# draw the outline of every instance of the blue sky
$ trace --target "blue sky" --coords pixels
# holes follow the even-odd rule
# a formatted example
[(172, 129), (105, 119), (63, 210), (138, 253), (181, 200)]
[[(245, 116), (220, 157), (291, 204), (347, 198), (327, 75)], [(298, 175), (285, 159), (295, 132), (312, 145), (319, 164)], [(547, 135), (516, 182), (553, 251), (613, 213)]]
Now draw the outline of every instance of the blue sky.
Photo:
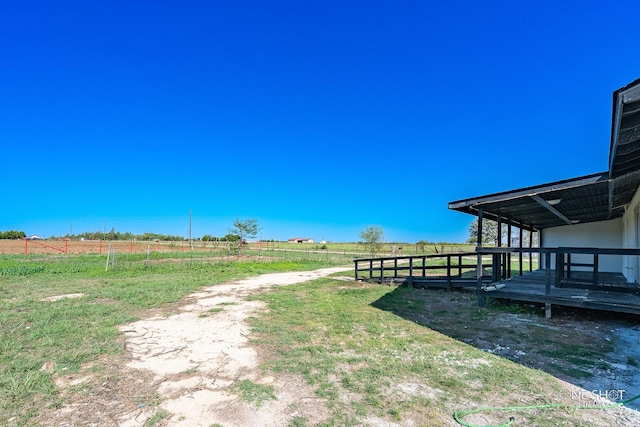
[(0, 212), (0, 230), (15, 229), (46, 236), (106, 229), (188, 235), (190, 208), (193, 213), (193, 236), (226, 234), (234, 218), (256, 218), (262, 227), (261, 238), (284, 239), (298, 235), (334, 241), (354, 241), (366, 225), (382, 225), (388, 241), (465, 241), (472, 217), (446, 209), (450, 201), (599, 172), (607, 170), (612, 92), (640, 76), (639, 34), (632, 18), (640, 13), (638, 2), (543, 1), (533, 2), (330, 1), (316, 2), (272, 1), (112, 1), (4, 2), (0, 16), (0, 177), (5, 195)]

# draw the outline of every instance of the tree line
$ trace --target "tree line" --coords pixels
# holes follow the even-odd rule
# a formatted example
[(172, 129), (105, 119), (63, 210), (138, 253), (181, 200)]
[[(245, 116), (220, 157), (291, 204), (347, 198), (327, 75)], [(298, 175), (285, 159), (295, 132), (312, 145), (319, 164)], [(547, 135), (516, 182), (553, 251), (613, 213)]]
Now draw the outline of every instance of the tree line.
[(0, 239), (22, 239), (26, 238), (26, 236), (25, 232), (21, 231), (10, 230), (8, 231), (0, 231)]
[[(175, 241), (184, 240), (183, 236), (170, 235), (157, 233), (148, 233), (136, 234), (129, 232), (120, 232), (112, 228), (108, 233), (100, 232), (87, 232), (76, 234), (72, 236), (68, 234), (60, 237), (67, 238), (83, 238), (89, 240), (130, 240), (153, 241), (159, 240), (160, 241)], [(51, 238), (55, 238), (53, 235)]]

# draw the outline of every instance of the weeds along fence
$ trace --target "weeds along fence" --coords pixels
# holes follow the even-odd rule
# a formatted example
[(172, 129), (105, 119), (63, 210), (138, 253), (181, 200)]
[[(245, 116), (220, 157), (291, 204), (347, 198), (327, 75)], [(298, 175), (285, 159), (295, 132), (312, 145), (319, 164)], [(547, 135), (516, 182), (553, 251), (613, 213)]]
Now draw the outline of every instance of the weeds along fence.
[[(183, 241), (140, 241), (134, 240), (120, 241), (98, 240), (64, 239), (48, 239), (46, 240), (0, 240), (0, 254), (106, 254), (110, 245), (118, 254), (129, 253), (145, 253), (148, 249), (160, 252), (202, 252), (222, 254), (234, 254), (233, 244), (228, 242)], [(281, 252), (289, 256), (311, 257), (315, 254), (331, 258), (340, 256), (345, 259), (365, 258), (371, 256), (362, 243), (340, 243), (302, 244), (270, 241), (272, 242), (253, 242), (243, 245), (243, 252), (262, 254), (269, 253), (279, 258)], [(427, 245), (388, 243), (378, 252), (376, 256), (393, 256), (446, 253), (460, 253), (469, 251), (473, 246), (452, 244), (444, 245), (439, 244)]]
[(239, 250), (223, 242), (202, 244), (190, 246), (187, 242), (130, 242), (48, 241), (36, 242), (13, 241), (13, 251), (7, 251), (1, 240), (0, 247), (4, 246), (2, 254), (27, 258), (35, 263), (25, 264), (25, 273), (38, 268), (35, 264), (47, 265), (50, 260), (62, 261), (79, 266), (102, 265), (102, 270), (110, 270), (151, 267), (160, 265), (189, 266), (200, 264), (211, 264), (223, 262), (257, 262), (290, 261), (294, 262), (305, 261), (337, 264), (341, 263), (346, 264), (352, 262), (357, 256), (345, 250), (316, 249), (309, 247), (296, 249), (272, 247), (257, 245), (246, 245)]

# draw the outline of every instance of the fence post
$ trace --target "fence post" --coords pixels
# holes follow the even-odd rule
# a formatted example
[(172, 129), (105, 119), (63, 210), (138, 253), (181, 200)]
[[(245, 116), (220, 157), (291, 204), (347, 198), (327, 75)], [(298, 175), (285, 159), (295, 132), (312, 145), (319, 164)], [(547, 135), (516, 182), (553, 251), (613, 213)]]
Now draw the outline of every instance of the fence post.
[(65, 252), (63, 253), (67, 254), (68, 252), (68, 239), (65, 239)]
[(413, 287), (413, 257), (410, 257), (409, 260), (409, 281), (408, 285), (412, 287)]
[(28, 254), (28, 239), (25, 238), (25, 255)]
[(110, 256), (111, 252), (111, 243), (108, 248), (107, 259), (106, 264), (105, 271), (108, 271), (109, 261)]
[(130, 240), (130, 253), (134, 252), (133, 251), (133, 247), (132, 240)]

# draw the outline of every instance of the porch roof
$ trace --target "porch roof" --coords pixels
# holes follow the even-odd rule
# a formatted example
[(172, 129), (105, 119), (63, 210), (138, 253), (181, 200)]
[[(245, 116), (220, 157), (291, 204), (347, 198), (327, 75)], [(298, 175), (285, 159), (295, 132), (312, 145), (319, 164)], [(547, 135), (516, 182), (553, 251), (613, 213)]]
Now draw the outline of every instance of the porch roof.
[(629, 203), (640, 183), (640, 173), (636, 172), (623, 175), (617, 178), (609, 178), (608, 172), (596, 174), (509, 191), (456, 201), (449, 203), (449, 209), (455, 210), (475, 215), (482, 209), (484, 218), (510, 220), (513, 225), (521, 228), (538, 230), (550, 227), (606, 220), (622, 216), (625, 205)]
[(457, 201), (449, 202), (449, 209), (455, 210), (475, 215), (482, 209), (484, 218), (509, 221), (515, 226), (525, 229), (536, 230), (558, 226), (607, 220), (622, 216), (626, 207), (631, 201), (640, 184), (640, 78), (613, 93), (612, 128), (610, 150), (609, 171), (565, 180)]

